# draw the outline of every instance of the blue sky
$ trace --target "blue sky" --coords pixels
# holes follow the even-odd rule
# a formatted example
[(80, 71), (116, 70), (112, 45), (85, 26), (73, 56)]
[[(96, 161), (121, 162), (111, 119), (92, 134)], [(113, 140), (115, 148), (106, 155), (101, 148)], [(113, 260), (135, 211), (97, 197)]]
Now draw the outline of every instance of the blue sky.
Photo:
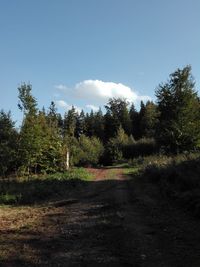
[(33, 87), (33, 94), (37, 98), (39, 106), (48, 107), (51, 101), (56, 101), (59, 111), (63, 113), (72, 104), (87, 111), (93, 106), (103, 105), (110, 96), (124, 96), (138, 104), (141, 99), (154, 98), (154, 92), (159, 83), (166, 81), (169, 74), (179, 67), (191, 64), (196, 82), (197, 90), (200, 86), (200, 36), (199, 32), (200, 24), (200, 0), (194, 0), (79, 0), (0, 0), (0, 109), (11, 110), (14, 119), (19, 123), (22, 117), (17, 107), (17, 87), (23, 82), (30, 82)]

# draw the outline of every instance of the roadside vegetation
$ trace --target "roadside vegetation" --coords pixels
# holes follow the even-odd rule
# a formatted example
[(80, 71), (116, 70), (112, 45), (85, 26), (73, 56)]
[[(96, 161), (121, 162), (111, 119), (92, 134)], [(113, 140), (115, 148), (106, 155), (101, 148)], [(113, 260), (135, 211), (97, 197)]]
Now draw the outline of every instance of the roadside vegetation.
[(10, 178), (6, 180), (0, 180), (0, 204), (16, 205), (35, 204), (63, 198), (75, 187), (77, 187), (87, 181), (91, 181), (93, 177), (86, 169), (82, 168), (73, 168), (66, 172), (50, 174), (40, 175), (33, 175), (30, 177), (21, 177), (18, 179), (14, 179)]

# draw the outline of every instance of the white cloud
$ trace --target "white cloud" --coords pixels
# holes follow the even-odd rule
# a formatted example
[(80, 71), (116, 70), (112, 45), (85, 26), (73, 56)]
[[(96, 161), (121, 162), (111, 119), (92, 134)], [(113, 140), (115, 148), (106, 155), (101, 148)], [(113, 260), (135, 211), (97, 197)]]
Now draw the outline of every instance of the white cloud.
[(55, 102), (57, 103), (56, 104), (60, 107), (62, 108), (69, 109), (70, 108), (70, 104), (69, 106), (64, 100), (59, 100)]
[(54, 102), (60, 107), (64, 109), (68, 110), (72, 108), (72, 106), (74, 106), (74, 107), (79, 114), (81, 112), (81, 108), (77, 107), (77, 106), (71, 105), (67, 103), (63, 100), (59, 100)]
[(119, 98), (125, 98), (129, 101), (136, 101), (138, 97), (137, 93), (132, 90), (131, 89), (131, 88), (120, 83), (109, 82), (105, 82), (98, 80), (85, 80), (75, 85), (74, 92), (75, 96), (81, 98), (85, 98), (89, 99), (98, 100), (97, 99), (103, 102), (107, 101), (110, 98), (114, 98), (112, 97)]
[(86, 108), (90, 109), (94, 111), (98, 111), (99, 109), (99, 107), (92, 105), (88, 104), (87, 106), (86, 104)]
[(60, 84), (58, 85), (53, 86), (58, 90), (65, 92), (68, 90), (68, 87), (64, 85)]
[[(123, 98), (135, 104), (137, 104), (142, 100), (146, 102), (147, 100), (151, 100), (151, 97), (143, 95), (141, 95), (135, 90), (121, 83), (106, 82), (99, 80), (85, 80), (78, 83), (73, 87), (69, 88), (68, 86), (62, 84), (54, 86), (55, 88), (66, 95), (70, 101), (70, 102), (74, 103), (79, 102), (82, 107), (83, 105), (87, 108), (95, 110), (94, 111), (98, 110), (97, 106), (98, 107), (103, 105), (107, 103), (110, 98)], [(56, 101), (59, 106), (64, 108), (69, 109), (70, 105), (63, 100)], [(77, 111), (81, 109), (77, 107)], [(88, 102), (93, 104), (87, 104)]]

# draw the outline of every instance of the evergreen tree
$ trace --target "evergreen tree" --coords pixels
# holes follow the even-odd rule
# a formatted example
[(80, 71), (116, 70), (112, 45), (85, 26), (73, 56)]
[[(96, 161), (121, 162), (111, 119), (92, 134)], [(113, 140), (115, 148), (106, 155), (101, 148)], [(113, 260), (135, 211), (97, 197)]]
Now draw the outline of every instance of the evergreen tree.
[(86, 132), (85, 116), (85, 114), (83, 110), (80, 112), (81, 113), (77, 115), (76, 122), (75, 137), (78, 138), (83, 134)]
[(95, 133), (94, 128), (95, 121), (94, 112), (92, 109), (89, 115), (87, 112), (85, 119), (85, 120), (86, 136), (90, 137), (94, 136)]
[(139, 114), (136, 110), (134, 105), (133, 102), (130, 108), (129, 113), (129, 114), (131, 122), (131, 133), (135, 140), (139, 139), (140, 135), (140, 127)]
[(191, 66), (187, 66), (182, 69), (178, 69), (170, 75), (170, 79), (165, 85), (160, 85), (156, 92), (159, 115), (159, 122), (156, 133), (157, 140), (161, 146), (164, 146), (166, 150), (177, 153), (182, 151), (194, 149), (199, 144), (200, 136), (200, 104), (198, 96), (195, 90), (195, 84), (193, 78), (191, 74)]
[(147, 102), (143, 111), (143, 115), (141, 119), (140, 124), (142, 131), (142, 137), (144, 137), (151, 138), (155, 136), (155, 133), (156, 125), (158, 121), (158, 113), (157, 106), (151, 101), (147, 101)]
[(14, 127), (14, 122), (12, 121), (10, 112), (6, 113), (2, 110), (0, 112), (0, 175), (4, 175), (8, 174), (13, 171), (18, 167), (18, 158), (17, 154), (18, 144), (18, 134)]
[(102, 141), (104, 141), (104, 117), (102, 112), (100, 108), (99, 109), (94, 115), (94, 135), (97, 137)]
[(72, 107), (66, 114), (65, 112), (64, 121), (64, 135), (73, 136), (71, 137), (75, 136), (76, 125), (77, 119), (78, 114), (77, 113), (74, 106), (72, 106)]
[(138, 117), (139, 121), (139, 138), (142, 138), (145, 134), (145, 126), (142, 122), (144, 118), (146, 110), (146, 107), (143, 101), (142, 100), (140, 104), (139, 119)]
[(106, 127), (108, 132), (109, 132), (109, 128), (108, 130), (109, 124), (109, 119), (110, 121), (110, 127), (112, 128), (112, 132), (111, 137), (112, 136), (116, 135), (118, 130), (120, 126), (121, 125), (125, 132), (129, 135), (131, 134), (131, 120), (129, 114), (128, 106), (129, 104), (126, 100), (118, 98), (118, 99), (112, 98), (114, 99), (110, 99), (108, 103), (105, 107), (107, 111), (105, 119), (106, 119)]
[(57, 109), (54, 102), (52, 101), (49, 107), (48, 113), (47, 116), (48, 123), (51, 129), (52, 128), (57, 128), (58, 126), (58, 120)]

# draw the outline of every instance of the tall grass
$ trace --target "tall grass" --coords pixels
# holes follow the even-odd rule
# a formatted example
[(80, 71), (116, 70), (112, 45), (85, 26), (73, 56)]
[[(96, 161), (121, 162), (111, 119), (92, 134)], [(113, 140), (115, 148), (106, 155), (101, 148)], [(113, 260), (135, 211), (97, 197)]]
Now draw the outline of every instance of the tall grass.
[(69, 193), (73, 189), (81, 183), (92, 180), (92, 174), (88, 173), (86, 169), (82, 168), (75, 168), (63, 173), (59, 173), (37, 176), (33, 176), (28, 178), (12, 179), (4, 181), (5, 180), (0, 180), (0, 204), (30, 204), (49, 200), (52, 198), (57, 198), (62, 197)]
[(140, 167), (140, 178), (143, 183), (153, 183), (158, 186), (163, 196), (169, 197), (177, 201), (186, 208), (191, 211), (200, 217), (200, 155), (197, 153), (188, 153), (175, 156), (154, 156), (143, 158), (136, 159), (131, 162)]

